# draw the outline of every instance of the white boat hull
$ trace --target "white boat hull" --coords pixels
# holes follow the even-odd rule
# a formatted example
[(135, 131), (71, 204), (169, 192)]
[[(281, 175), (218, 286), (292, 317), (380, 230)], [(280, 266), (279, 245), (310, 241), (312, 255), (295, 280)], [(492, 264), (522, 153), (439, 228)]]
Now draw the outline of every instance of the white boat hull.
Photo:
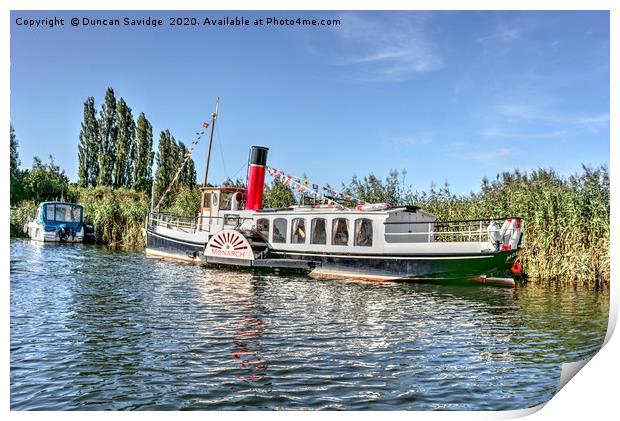
[(84, 232), (83, 228), (79, 231), (73, 236), (69, 236), (61, 239), (57, 231), (46, 231), (44, 226), (35, 222), (31, 222), (26, 225), (25, 229), (27, 236), (31, 239), (36, 241), (47, 242), (58, 242), (75, 243), (79, 243), (83, 242)]

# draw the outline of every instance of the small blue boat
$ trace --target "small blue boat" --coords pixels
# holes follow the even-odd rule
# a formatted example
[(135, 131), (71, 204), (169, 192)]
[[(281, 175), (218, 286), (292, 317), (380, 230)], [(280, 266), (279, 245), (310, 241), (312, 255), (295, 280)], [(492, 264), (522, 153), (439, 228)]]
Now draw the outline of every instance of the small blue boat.
[(39, 206), (35, 220), (28, 222), (24, 228), (24, 230), (30, 239), (46, 242), (82, 242), (84, 238), (83, 209), (81, 205), (65, 202), (43, 202)]

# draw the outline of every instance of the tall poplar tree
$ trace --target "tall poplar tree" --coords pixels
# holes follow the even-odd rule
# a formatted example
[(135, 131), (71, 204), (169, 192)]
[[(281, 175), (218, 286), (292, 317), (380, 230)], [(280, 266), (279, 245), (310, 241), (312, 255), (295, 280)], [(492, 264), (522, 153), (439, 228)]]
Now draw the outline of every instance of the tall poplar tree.
[(95, 103), (93, 97), (89, 97), (84, 103), (83, 121), (81, 125), (78, 148), (78, 184), (83, 187), (92, 186), (97, 185), (99, 169), (98, 157), (99, 153), (99, 133), (98, 122), (95, 113)]
[(116, 101), (113, 88), (108, 87), (99, 115), (99, 127), (100, 143), (98, 157), (99, 171), (97, 184), (102, 185), (109, 186), (113, 185), (113, 173), (115, 165), (115, 148), (117, 132), (116, 121)]
[[(178, 183), (179, 186), (182, 185), (192, 188), (196, 185), (196, 174), (195, 167), (193, 159), (189, 157), (188, 161), (182, 170), (179, 176)], [(183, 142), (179, 141), (177, 146), (178, 162), (178, 167), (182, 164), (188, 154), (189, 156), (189, 151), (186, 147)]]
[[(158, 203), (172, 180), (176, 172), (176, 162), (178, 158), (175, 144), (169, 130), (164, 130), (160, 134), (158, 149), (156, 159), (157, 167), (154, 181), (155, 185), (154, 187), (155, 203)], [(167, 198), (166, 202), (169, 202), (169, 198)]]
[(18, 142), (16, 137), (14, 128), (10, 124), (10, 171), (11, 179), (12, 181), (14, 176), (17, 176), (17, 172), (19, 171), (20, 162), (18, 150)]
[(194, 160), (190, 157), (187, 163), (185, 170), (186, 175), (184, 181), (186, 185), (192, 188), (196, 187), (196, 173)]
[(133, 167), (133, 158), (135, 131), (135, 123), (133, 119), (131, 108), (126, 103), (122, 97), (117, 104), (116, 113), (116, 121), (117, 133), (115, 145), (114, 180), (114, 188), (127, 187), (132, 185)]
[(10, 124), (10, 203), (13, 204), (17, 202), (23, 198), (23, 173), (19, 168), (21, 163), (19, 158), (18, 147), (18, 142), (16, 137), (14, 128)]
[(143, 113), (140, 113), (136, 125), (136, 129), (135, 154), (134, 159), (135, 163), (134, 167), (133, 184), (133, 189), (140, 191), (148, 192), (152, 181), (152, 166), (154, 155), (152, 148), (153, 137), (152, 128), (150, 123)]

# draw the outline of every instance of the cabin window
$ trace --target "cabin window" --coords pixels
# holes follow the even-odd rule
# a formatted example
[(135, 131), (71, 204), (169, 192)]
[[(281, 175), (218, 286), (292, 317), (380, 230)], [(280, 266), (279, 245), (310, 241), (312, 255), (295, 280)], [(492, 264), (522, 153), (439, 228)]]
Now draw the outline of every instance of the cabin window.
[(326, 220), (323, 218), (313, 218), (311, 224), (311, 244), (326, 244)]
[(57, 205), (56, 204), (55, 220), (59, 222), (66, 222), (70, 220), (69, 208), (67, 206)]
[(304, 244), (306, 239), (305, 219), (301, 218), (295, 218), (292, 222), (291, 243), (296, 244)]
[(269, 230), (269, 219), (263, 218), (257, 220), (256, 231), (266, 240), (268, 240)]
[(217, 193), (213, 193), (212, 198), (213, 205), (212, 205), (215, 209), (218, 205), (218, 195)]
[(77, 222), (83, 221), (82, 220), (82, 209), (78, 207), (71, 207), (71, 217), (72, 221)]
[(232, 192), (222, 192), (221, 195), (220, 205), (219, 209), (222, 210), (231, 210), (232, 199), (234, 194), (236, 193)]
[(283, 218), (278, 218), (274, 220), (273, 227), (273, 238), (272, 243), (285, 243), (286, 241), (287, 224), (287, 220)]
[(372, 229), (372, 221), (369, 219), (364, 218), (355, 220), (355, 246), (359, 246), (372, 247), (372, 238), (373, 234)]
[(56, 220), (60, 222), (72, 222), (72, 210), (70, 206), (62, 205), (56, 205)]
[(55, 217), (55, 206), (53, 205), (48, 205), (46, 208), (46, 220), (50, 221), (54, 221)]
[(205, 208), (210, 208), (211, 196), (211, 194), (209, 193), (204, 193), (203, 196), (203, 202), (202, 207)]
[(349, 233), (348, 235), (349, 230), (348, 225), (348, 220), (344, 218), (337, 218), (332, 221), (332, 245), (348, 245)]

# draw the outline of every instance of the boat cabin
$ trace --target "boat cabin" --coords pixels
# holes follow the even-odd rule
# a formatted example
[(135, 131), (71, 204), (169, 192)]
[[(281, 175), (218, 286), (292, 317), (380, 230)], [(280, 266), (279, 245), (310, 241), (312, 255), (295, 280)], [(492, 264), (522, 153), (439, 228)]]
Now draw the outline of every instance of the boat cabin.
[(311, 206), (293, 206), (286, 209), (262, 209), (253, 214), (251, 220), (244, 221), (241, 227), (256, 232), (275, 249), (306, 251), (354, 252), (365, 253), (380, 252), (388, 243), (424, 243), (429, 241), (427, 233), (433, 229), (435, 216), (416, 207), (392, 208), (380, 211), (360, 211), (352, 209), (345, 210), (318, 208)]
[(36, 221), (47, 228), (55, 228), (61, 225), (65, 225), (74, 231), (82, 224), (83, 218), (83, 207), (80, 205), (63, 202), (44, 202), (40, 204), (37, 212)]
[[(201, 202), (198, 224), (198, 230), (211, 231), (211, 224), (222, 225), (221, 220), (225, 218), (225, 214), (229, 214), (243, 209), (246, 190), (245, 188), (229, 187), (201, 187)], [(225, 225), (230, 225), (227, 221), (223, 221)]]
[(81, 242), (84, 236), (83, 213), (83, 207), (77, 204), (62, 202), (44, 202), (39, 205), (35, 219), (27, 223), (24, 228), (24, 232), (32, 239), (41, 241), (64, 242)]

